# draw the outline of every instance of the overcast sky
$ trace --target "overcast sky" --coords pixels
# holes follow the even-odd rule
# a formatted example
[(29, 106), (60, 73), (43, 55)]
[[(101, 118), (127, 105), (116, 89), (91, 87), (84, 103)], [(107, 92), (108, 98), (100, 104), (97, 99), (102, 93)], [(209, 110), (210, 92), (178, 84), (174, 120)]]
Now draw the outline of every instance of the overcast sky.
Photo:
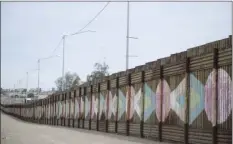
[[(79, 2), (71, 3), (28, 2), (2, 2), (1, 7), (1, 86), (4, 88), (13, 88), (15, 83), (17, 87), (26, 87), (26, 72), (29, 71), (29, 88), (37, 87), (37, 59), (49, 56), (52, 54), (62, 55), (62, 43), (54, 53), (52, 53), (60, 41), (62, 35), (77, 31), (85, 25), (103, 8), (106, 3), (83, 3)], [(220, 39), (228, 37), (232, 32), (231, 25), (232, 21), (231, 10), (231, 3), (203, 3), (205, 2), (197, 3), (166, 3), (153, 2), (149, 3), (130, 3), (130, 36), (138, 37), (138, 40), (130, 40), (130, 54), (139, 56), (130, 58), (129, 65), (130, 68), (167, 56), (174, 53), (184, 51), (189, 48)], [(113, 73), (120, 71), (125, 70), (126, 32), (126, 21), (127, 3), (110, 3), (103, 12), (86, 30), (93, 30), (97, 33), (87, 33), (67, 38), (65, 45), (65, 71), (76, 72), (84, 81), (89, 73), (93, 70), (93, 63), (106, 61), (110, 68), (108, 72)], [(55, 79), (62, 75), (62, 58), (58, 57), (52, 59), (41, 61), (40, 86), (44, 89), (55, 87)], [(16, 82), (21, 79), (21, 84)]]

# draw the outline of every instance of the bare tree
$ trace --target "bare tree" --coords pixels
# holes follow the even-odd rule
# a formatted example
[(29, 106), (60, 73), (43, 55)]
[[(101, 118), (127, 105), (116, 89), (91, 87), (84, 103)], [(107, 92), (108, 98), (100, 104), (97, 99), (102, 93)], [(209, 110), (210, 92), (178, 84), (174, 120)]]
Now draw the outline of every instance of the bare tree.
[(106, 63), (100, 64), (102, 63), (95, 63), (94, 66), (94, 71), (92, 71), (91, 75), (88, 75), (87, 77), (87, 81), (91, 81), (93, 79), (99, 78), (103, 78), (103, 77), (108, 75), (109, 74), (108, 71), (109, 67)]
[(57, 81), (56, 79), (55, 83), (59, 92), (60, 91), (62, 90), (62, 84), (64, 84), (64, 89), (67, 90), (68, 90), (79, 85), (80, 83), (80, 77), (75, 73), (67, 72), (65, 75), (64, 79), (62, 79), (62, 77), (57, 78)]

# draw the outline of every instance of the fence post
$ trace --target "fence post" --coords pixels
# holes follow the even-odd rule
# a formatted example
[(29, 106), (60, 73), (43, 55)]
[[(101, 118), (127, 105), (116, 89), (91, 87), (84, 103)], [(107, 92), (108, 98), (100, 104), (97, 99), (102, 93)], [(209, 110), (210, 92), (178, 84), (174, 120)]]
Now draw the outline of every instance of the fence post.
[(62, 93), (62, 123), (61, 121), (63, 127), (64, 125), (65, 117), (64, 119), (65, 115), (65, 95), (66, 94)]
[(130, 115), (131, 101), (131, 76), (130, 72), (127, 76), (127, 82), (128, 86), (127, 87), (128, 95), (128, 99), (125, 99), (128, 101), (127, 110), (127, 114), (126, 129), (126, 135), (129, 136), (129, 127)]
[(77, 114), (76, 110), (77, 110), (75, 105), (76, 103), (76, 90), (75, 88), (73, 95), (74, 93), (73, 97), (73, 101), (74, 99), (73, 104), (73, 129), (75, 127), (75, 123), (76, 117), (75, 117)]
[(115, 126), (115, 133), (118, 133), (118, 116), (119, 102), (119, 76), (117, 76), (116, 81), (116, 89), (117, 103), (116, 113)]
[(97, 131), (99, 131), (99, 118), (100, 104), (100, 83), (98, 83), (98, 106), (97, 119)]
[(70, 118), (71, 120), (70, 111), (70, 107), (72, 99), (71, 98), (71, 92), (69, 90), (68, 95), (68, 103), (69, 107), (68, 110), (69, 108), (68, 119), (68, 127), (70, 127)]
[(185, 65), (186, 69), (185, 75), (186, 83), (186, 87), (185, 85), (186, 89), (185, 104), (185, 116), (184, 131), (184, 143), (187, 144), (188, 144), (188, 140), (189, 136), (188, 138), (189, 121), (189, 105), (190, 89), (190, 73), (189, 75), (190, 71), (189, 69), (190, 61), (190, 60), (187, 56)]
[(65, 112), (64, 119), (64, 126), (66, 126), (66, 122), (67, 118), (66, 115), (67, 117), (67, 108), (66, 110), (67, 106), (67, 93), (66, 92), (64, 93), (65, 99), (64, 97), (65, 106), (65, 110), (64, 114)]
[(85, 108), (86, 101), (86, 97), (85, 99), (86, 95), (85, 97), (86, 93), (86, 87), (81, 88), (83, 89), (83, 93), (82, 94), (84, 95), (82, 95), (84, 103), (83, 101), (83, 112), (82, 123), (82, 127), (84, 130), (85, 126), (85, 112), (86, 106)]
[(163, 73), (163, 67), (161, 64), (160, 69), (160, 79), (161, 83), (160, 92), (160, 112), (159, 125), (158, 129), (159, 133), (158, 137), (159, 135), (159, 140), (161, 143), (162, 139), (162, 120), (163, 106), (162, 108), (163, 102), (163, 78), (164, 80)]
[(92, 97), (93, 93), (93, 85), (92, 84), (88, 86), (90, 86), (90, 110), (89, 123), (89, 130), (91, 130), (91, 122), (92, 118), (91, 120), (92, 114), (92, 105), (93, 101)]
[(33, 114), (33, 118), (32, 118), (34, 122), (35, 120), (35, 102), (34, 100), (32, 104)]
[(108, 78), (107, 83), (107, 100), (106, 98), (107, 102), (107, 106), (106, 109), (107, 107), (106, 112), (106, 116), (105, 114), (106, 120), (105, 127), (107, 134), (108, 132), (108, 124), (109, 120), (108, 122), (109, 112), (109, 100), (110, 86), (110, 81)]
[(141, 117), (140, 130), (140, 134), (143, 139), (144, 137), (144, 131), (143, 133), (144, 125), (144, 95), (145, 91), (144, 93), (144, 88), (145, 78), (144, 80), (145, 75), (145, 71), (143, 70), (141, 73), (141, 78), (142, 84), (141, 88), (142, 96), (142, 103), (141, 107), (142, 105), (141, 110), (142, 108)]
[(79, 99), (78, 100), (79, 102), (78, 107), (79, 105), (79, 110), (78, 123), (78, 128), (80, 128), (80, 124), (81, 112), (81, 87), (79, 87), (79, 93), (78, 97)]
[(213, 126), (212, 133), (212, 141), (213, 139), (212, 143), (215, 144), (217, 144), (217, 107), (218, 91), (218, 50), (216, 47), (214, 50), (213, 70), (214, 74), (213, 77), (214, 81), (213, 82), (213, 89), (211, 90), (213, 90), (212, 94), (213, 92), (212, 107), (212, 122)]

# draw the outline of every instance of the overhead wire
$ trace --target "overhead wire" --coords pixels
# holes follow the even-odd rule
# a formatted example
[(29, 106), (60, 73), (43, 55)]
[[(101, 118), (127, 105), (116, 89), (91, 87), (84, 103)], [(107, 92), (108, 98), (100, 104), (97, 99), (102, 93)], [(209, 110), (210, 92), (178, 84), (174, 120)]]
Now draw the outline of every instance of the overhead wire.
[(110, 3), (110, 1), (108, 1), (100, 11), (87, 23), (84, 27), (80, 29), (77, 33), (81, 32), (83, 30), (95, 20), (106, 8)]
[(62, 41), (62, 38), (61, 38), (58, 44), (53, 51), (51, 55), (53, 55), (53, 54), (59, 47)]

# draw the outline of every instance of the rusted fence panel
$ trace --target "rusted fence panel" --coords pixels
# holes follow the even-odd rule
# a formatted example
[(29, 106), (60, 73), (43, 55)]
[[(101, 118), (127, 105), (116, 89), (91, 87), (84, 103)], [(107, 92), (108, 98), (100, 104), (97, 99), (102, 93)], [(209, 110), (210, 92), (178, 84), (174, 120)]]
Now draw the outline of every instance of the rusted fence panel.
[(143, 110), (143, 104), (142, 106), (143, 98), (142, 91), (143, 86), (142, 79), (142, 71), (141, 73), (143, 67), (137, 67), (131, 75), (130, 90), (130, 95), (128, 90), (127, 97), (130, 96), (130, 105), (129, 122), (130, 120), (129, 127), (129, 135), (137, 136), (141, 136), (141, 121), (143, 118), (142, 112)]
[(217, 132), (217, 136), (216, 140), (218, 144), (225, 144), (232, 143), (232, 108), (231, 110), (232, 104), (232, 97), (232, 50), (233, 49), (229, 48), (223, 50), (219, 50), (218, 55), (218, 60), (217, 89), (217, 104), (216, 102), (217, 110)]
[(149, 139), (158, 140), (159, 134), (159, 128), (158, 130), (159, 121), (156, 112), (158, 108), (158, 106), (156, 106), (156, 99), (157, 87), (159, 82), (160, 76), (160, 65), (156, 67), (156, 62), (147, 63), (145, 67), (145, 73), (144, 78), (145, 82), (143, 88), (144, 86), (144, 117), (143, 121), (144, 121), (143, 133), (144, 137)]
[[(190, 71), (189, 78), (190, 76), (189, 86), (190, 90), (189, 97), (189, 143), (212, 143), (213, 139), (212, 138), (212, 126), (211, 121), (208, 117), (208, 109), (212, 107), (211, 98), (209, 100), (208, 96), (209, 94), (213, 94), (212, 90), (208, 91), (204, 91), (210, 86), (210, 87), (215, 84), (215, 83), (211, 74), (213, 70), (214, 54), (212, 50), (204, 55), (200, 54), (199, 52), (193, 51), (197, 55), (190, 57), (190, 63), (189, 67)], [(209, 76), (212, 77), (212, 81), (207, 81)]]
[(73, 124), (74, 122), (74, 127), (77, 128), (78, 126), (79, 113), (79, 109), (80, 105), (79, 104), (79, 100), (78, 93), (79, 93), (78, 89), (75, 89), (74, 94), (74, 120)]
[(85, 110), (84, 119), (85, 117), (84, 127), (85, 129), (89, 129), (89, 124), (90, 120), (89, 122), (90, 118), (90, 109), (91, 95), (91, 89), (90, 88), (92, 87), (89, 87), (85, 86), (84, 89), (85, 100), (84, 101), (85, 105), (85, 109), (84, 112)]
[(85, 114), (85, 100), (84, 91), (84, 87), (80, 87), (80, 128), (84, 128)]
[(70, 93), (70, 122), (69, 126), (72, 127), (74, 127), (74, 105), (75, 101), (74, 97), (74, 93), (73, 89)]
[(117, 131), (116, 132), (117, 126), (117, 102), (118, 98), (117, 91), (117, 76), (118, 75), (114, 74), (110, 77), (109, 87), (110, 91), (109, 89), (109, 103), (108, 124), (108, 132), (112, 133), (116, 133)]
[(99, 124), (98, 128), (99, 126), (99, 131), (101, 131), (105, 132), (106, 130), (106, 109), (107, 93), (108, 93), (107, 86), (107, 80), (104, 80), (104, 79), (100, 81), (100, 87), (99, 102)]
[(117, 118), (118, 124), (117, 128), (117, 133), (121, 134), (126, 135), (126, 90), (128, 86), (127, 85), (127, 77), (126, 72), (121, 72), (117, 75), (119, 75), (119, 80), (118, 97), (118, 111), (117, 109), (118, 120)]
[[(186, 90), (185, 83), (186, 85), (185, 72), (185, 68), (186, 56), (182, 56), (180, 55), (185, 55), (187, 53), (181, 53), (170, 57), (170, 61), (163, 65), (162, 74), (162, 79), (160, 80), (159, 87), (161, 87), (162, 98), (159, 99), (161, 100), (156, 99), (156, 103), (163, 106), (161, 106), (162, 110), (159, 110), (163, 113), (161, 115), (162, 129), (162, 141), (167, 141), (171, 142), (184, 143), (184, 132), (185, 110), (185, 100)], [(160, 95), (161, 98), (161, 96), (159, 93), (158, 96)]]
[(99, 96), (98, 91), (98, 84), (95, 82), (93, 82), (92, 85), (92, 103), (91, 118), (91, 129), (93, 130), (97, 130), (97, 121), (98, 105), (98, 94)]

